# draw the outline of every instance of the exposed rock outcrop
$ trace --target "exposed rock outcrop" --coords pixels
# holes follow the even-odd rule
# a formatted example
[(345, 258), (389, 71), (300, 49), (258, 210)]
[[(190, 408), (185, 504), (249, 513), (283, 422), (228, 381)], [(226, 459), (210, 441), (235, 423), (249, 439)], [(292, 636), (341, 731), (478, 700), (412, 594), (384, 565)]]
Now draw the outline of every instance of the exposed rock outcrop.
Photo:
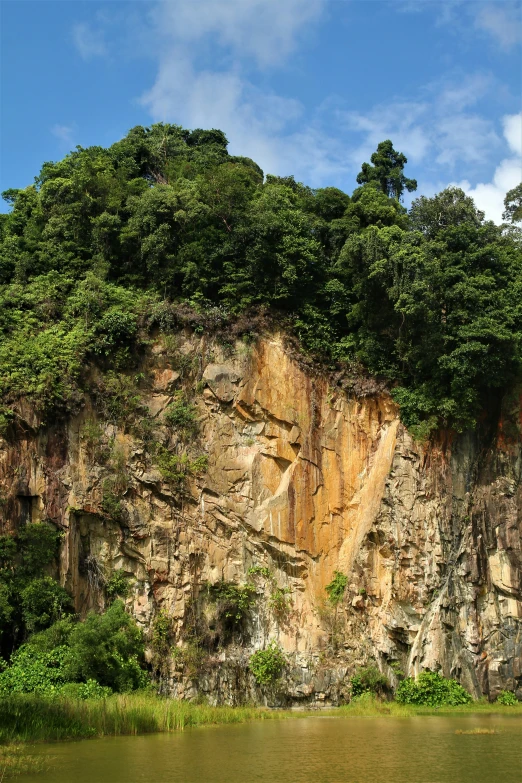
[[(424, 446), (415, 442), (400, 422), (396, 406), (387, 394), (352, 399), (326, 377), (304, 371), (278, 335), (264, 337), (249, 347), (239, 343), (230, 355), (196, 335), (179, 335), (177, 362), (159, 339), (144, 366), (146, 380), (139, 418), (149, 421), (147, 432), (106, 422), (88, 398), (81, 414), (38, 431), (33, 413), (25, 411), (26, 433), (0, 443), (0, 512), (4, 531), (35, 520), (48, 519), (65, 531), (60, 568), (61, 581), (72, 591), (79, 613), (103, 605), (103, 582), (116, 567), (132, 576), (128, 608), (147, 632), (160, 607), (172, 618), (175, 641), (182, 651), (193, 634), (197, 612), (215, 632), (212, 643), (189, 665), (175, 654), (163, 674), (163, 687), (183, 697), (205, 692), (214, 700), (235, 703), (246, 698), (274, 702), (337, 702), (348, 697), (349, 679), (357, 666), (373, 659), (394, 682), (398, 668), (410, 675), (428, 667), (458, 678), (473, 695), (494, 697), (502, 687), (522, 693), (522, 457), (519, 404), (512, 423), (501, 418), (494, 436), (440, 434), (439, 440)], [(196, 384), (195, 402), (199, 420), (198, 452), (208, 455), (207, 470), (188, 471), (176, 486), (147, 451), (151, 428), (167, 453), (181, 454), (182, 442), (165, 423), (165, 412), (188, 377)], [(206, 597), (208, 584), (221, 583), (255, 584), (256, 595), (240, 627), (231, 627), (227, 637)], [(247, 666), (250, 654), (275, 637), (290, 661), (281, 684), (274, 692), (257, 688)], [(349, 577), (344, 599), (335, 609), (325, 601), (325, 588), (337, 570)], [(107, 491), (114, 502), (108, 512)]]

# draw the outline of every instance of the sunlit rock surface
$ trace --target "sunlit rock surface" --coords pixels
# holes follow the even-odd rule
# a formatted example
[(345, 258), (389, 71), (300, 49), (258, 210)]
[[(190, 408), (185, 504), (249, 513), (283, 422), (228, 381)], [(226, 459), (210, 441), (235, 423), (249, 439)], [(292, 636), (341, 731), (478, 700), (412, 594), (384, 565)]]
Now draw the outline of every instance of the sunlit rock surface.
[[(196, 449), (208, 456), (208, 470), (179, 489), (167, 484), (143, 442), (132, 430), (102, 421), (88, 397), (79, 416), (37, 430), (36, 416), (25, 405), (20, 408), (20, 432), (15, 442), (0, 441), (1, 520), (4, 532), (33, 521), (49, 519), (65, 531), (60, 567), (61, 582), (72, 592), (79, 613), (104, 606), (103, 582), (114, 569), (124, 569), (132, 579), (127, 605), (147, 634), (154, 614), (162, 607), (172, 618), (176, 645), (182, 649), (193, 632), (193, 613), (206, 611), (209, 628), (214, 620), (204, 598), (208, 583), (254, 581), (258, 595), (245, 623), (227, 638), (218, 636), (196, 667), (180, 666), (175, 655), (162, 682), (163, 690), (189, 698), (204, 693), (214, 702), (236, 703), (248, 698), (267, 703), (338, 703), (348, 696), (349, 679), (356, 667), (374, 660), (394, 684), (398, 670), (410, 675), (429, 668), (457, 678), (473, 695), (493, 698), (503, 688), (522, 692), (521, 405), (517, 404), (509, 420), (500, 419), (487, 435), (442, 432), (432, 444), (418, 445), (401, 424), (395, 404), (386, 393), (351, 398), (325, 374), (314, 374), (303, 366), (278, 334), (230, 350), (190, 334), (178, 335), (179, 354), (190, 360), (200, 431)], [(166, 347), (159, 339), (144, 362), (143, 407), (167, 448), (177, 454), (184, 447), (164, 423), (164, 412), (188, 378), (173, 362)], [(289, 666), (276, 689), (258, 689), (248, 669), (249, 656), (275, 638), (288, 655)], [(102, 509), (104, 484), (116, 468), (102, 452), (118, 453), (118, 470), (124, 474), (119, 519), (112, 518)], [(327, 601), (325, 588), (337, 570), (349, 577), (345, 597), (335, 610)], [(282, 616), (272, 611), (270, 595), (276, 588), (286, 588), (287, 612)], [(85, 438), (85, 422), (99, 422), (99, 445)], [(269, 569), (271, 577), (249, 573), (254, 566)]]

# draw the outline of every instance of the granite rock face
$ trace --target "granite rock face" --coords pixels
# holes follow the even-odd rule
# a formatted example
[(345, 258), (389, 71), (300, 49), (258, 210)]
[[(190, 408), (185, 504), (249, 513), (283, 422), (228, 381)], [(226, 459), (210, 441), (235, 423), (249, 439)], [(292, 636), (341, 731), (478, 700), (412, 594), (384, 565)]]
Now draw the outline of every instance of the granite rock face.
[[(501, 689), (515, 690), (522, 699), (522, 462), (520, 404), (514, 406), (510, 421), (500, 418), (492, 435), (440, 433), (428, 446), (416, 443), (401, 423), (396, 406), (386, 393), (360, 398), (349, 397), (327, 377), (304, 370), (278, 334), (227, 351), (189, 333), (178, 335), (180, 361), (174, 362), (160, 339), (145, 360), (141, 419), (147, 419), (164, 452), (180, 455), (186, 447), (165, 420), (165, 413), (187, 381), (186, 366), (196, 368), (195, 397), (200, 433), (187, 451), (208, 456), (207, 469), (187, 473), (182, 483), (168, 482), (142, 431), (105, 421), (88, 397), (79, 415), (38, 429), (33, 412), (20, 410), (21, 429), (15, 439), (0, 442), (0, 516), (3, 532), (40, 520), (49, 520), (65, 531), (59, 573), (81, 614), (104, 605), (104, 582), (116, 568), (127, 572), (132, 588), (126, 604), (150, 638), (152, 618), (162, 609), (171, 619), (176, 653), (162, 666), (162, 689), (187, 698), (204, 693), (214, 702), (337, 703), (349, 697), (349, 680), (356, 668), (373, 661), (395, 684), (398, 670), (410, 675), (429, 668), (457, 678), (473, 695), (494, 698)], [(275, 638), (289, 661), (278, 687), (259, 689), (248, 669), (249, 656)], [(252, 586), (252, 600), (240, 623), (226, 623), (226, 606), (210, 600), (211, 586), (221, 583)], [(325, 588), (337, 571), (349, 577), (343, 600), (334, 608), (326, 599)], [(200, 632), (206, 640), (193, 651)], [(107, 511), (108, 486), (114, 503)]]

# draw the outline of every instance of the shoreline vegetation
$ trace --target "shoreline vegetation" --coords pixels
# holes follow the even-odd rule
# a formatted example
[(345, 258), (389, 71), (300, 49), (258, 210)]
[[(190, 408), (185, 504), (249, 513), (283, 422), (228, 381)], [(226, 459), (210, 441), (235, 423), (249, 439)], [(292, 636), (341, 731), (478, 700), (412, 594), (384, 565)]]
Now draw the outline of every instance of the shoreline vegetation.
[(340, 707), (308, 708), (274, 708), (254, 706), (215, 706), (171, 699), (146, 692), (122, 693), (99, 699), (76, 699), (63, 696), (49, 697), (30, 694), (15, 694), (0, 699), (0, 752), (7, 746), (27, 742), (47, 742), (113, 736), (180, 731), (197, 726), (242, 723), (257, 720), (269, 720), (323, 715), (345, 717), (403, 717), (459, 715), (522, 715), (522, 702), (510, 707), (482, 700), (456, 706), (443, 705), (436, 707), (402, 704), (392, 701), (381, 700), (370, 694), (365, 694)]

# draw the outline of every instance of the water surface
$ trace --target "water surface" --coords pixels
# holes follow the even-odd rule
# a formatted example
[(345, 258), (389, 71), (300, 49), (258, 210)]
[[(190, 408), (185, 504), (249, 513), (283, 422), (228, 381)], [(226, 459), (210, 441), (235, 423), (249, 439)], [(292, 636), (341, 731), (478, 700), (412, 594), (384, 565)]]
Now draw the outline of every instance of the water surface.
[[(36, 752), (54, 757), (52, 772), (18, 777), (20, 783), (179, 783), (522, 783), (522, 717), (482, 716), (395, 718), (343, 718), (320, 716), (191, 729), (183, 733), (111, 738), (42, 745)], [(494, 729), (497, 733), (484, 735), (455, 734), (478, 728)]]

